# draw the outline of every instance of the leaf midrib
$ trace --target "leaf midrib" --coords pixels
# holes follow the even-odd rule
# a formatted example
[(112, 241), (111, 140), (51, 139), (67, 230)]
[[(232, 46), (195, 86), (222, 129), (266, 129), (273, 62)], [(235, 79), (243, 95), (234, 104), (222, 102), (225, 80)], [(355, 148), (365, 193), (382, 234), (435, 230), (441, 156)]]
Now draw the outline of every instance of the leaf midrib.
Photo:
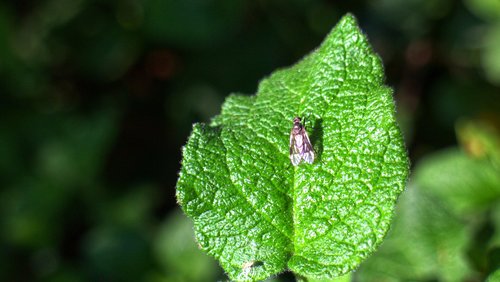
[[(235, 172), (232, 170), (228, 164), (229, 160), (227, 152), (228, 151), (225, 144), (221, 134), (220, 139), (221, 137), (221, 142), (224, 148), (225, 154), (225, 158), (226, 160), (225, 165), (229, 173), (229, 177), (228, 177), (232, 185), (237, 191), (237, 193), (241, 195), (242, 197), (254, 211), (267, 221), (269, 224), (271, 226), (291, 242), (292, 238), (283, 230), (279, 228), (274, 224), (273, 224), (271, 219), (263, 213), (249, 201), (245, 194), (240, 190), (238, 184), (234, 183), (231, 177)], [(258, 137), (270, 144), (276, 146), (264, 138), (260, 137)], [(245, 125), (244, 126), (248, 128), (248, 127), (249, 126)]]

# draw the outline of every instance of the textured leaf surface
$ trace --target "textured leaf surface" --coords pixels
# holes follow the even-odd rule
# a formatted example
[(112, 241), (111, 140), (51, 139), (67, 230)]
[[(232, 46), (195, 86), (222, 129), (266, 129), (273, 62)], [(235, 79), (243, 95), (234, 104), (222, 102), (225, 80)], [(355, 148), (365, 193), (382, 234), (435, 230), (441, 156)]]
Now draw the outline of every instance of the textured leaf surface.
[[(183, 153), (183, 164), (177, 187), (177, 198), (186, 214), (194, 220), (196, 236), (202, 248), (217, 259), (231, 278), (237, 280), (258, 280), (289, 269), (303, 276), (325, 278), (343, 275), (353, 269), (376, 248), (387, 232), (397, 196), (403, 190), (408, 170), (408, 162), (400, 133), (394, 118), (394, 107), (390, 89), (383, 85), (383, 72), (380, 60), (373, 52), (352, 16), (348, 15), (341, 20), (318, 49), (290, 68), (277, 71), (260, 83), (257, 95), (251, 97), (232, 95), (224, 103), (221, 115), (215, 118), (211, 125), (196, 124)], [(316, 153), (315, 163), (292, 166), (289, 159), (289, 136), (294, 116), (302, 116)]]
[(484, 281), (487, 273), (497, 269), (500, 264), (499, 256), (500, 252), (500, 209), (497, 208), (500, 197), (500, 173), (498, 165), (498, 135), (484, 124), (465, 120), (458, 123), (457, 132), (462, 148), (455, 147), (442, 150), (423, 159), (417, 164), (409, 187), (399, 199), (395, 217), (390, 233), (378, 251), (366, 261), (362, 265), (356, 272), (356, 279), (366, 281)]
[(418, 186), (410, 184), (408, 188), (399, 199), (395, 217), (389, 234), (375, 254), (365, 261), (356, 272), (355, 277), (356, 281), (458, 281), (467, 281), (472, 272), (471, 267), (468, 263), (466, 253), (469, 242), (469, 231), (462, 220), (453, 215), (439, 200), (425, 192)]

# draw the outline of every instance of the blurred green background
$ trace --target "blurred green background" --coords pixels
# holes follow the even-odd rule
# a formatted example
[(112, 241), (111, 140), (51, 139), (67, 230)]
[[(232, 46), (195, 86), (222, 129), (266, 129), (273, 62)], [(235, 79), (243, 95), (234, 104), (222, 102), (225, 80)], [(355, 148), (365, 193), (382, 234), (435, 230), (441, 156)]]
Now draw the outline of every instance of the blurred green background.
[[(194, 122), (205, 122), (218, 113), (225, 96), (233, 92), (254, 94), (259, 80), (275, 70), (292, 64), (319, 45), (326, 34), (345, 13), (352, 12), (385, 64), (387, 84), (394, 88), (398, 115), (412, 162), (413, 172), (407, 190), (400, 199), (393, 229), (379, 251), (362, 265), (351, 277), (356, 281), (482, 281), (492, 275), (500, 266), (500, 71), (500, 2), (496, 0), (376, 0), (372, 1), (278, 0), (203, 0), (74, 0), (0, 1), (0, 281), (213, 281), (227, 279), (213, 260), (199, 251), (194, 241), (191, 223), (180, 212), (175, 200), (175, 187), (183, 146)], [(283, 281), (294, 281), (290, 273), (274, 278)]]

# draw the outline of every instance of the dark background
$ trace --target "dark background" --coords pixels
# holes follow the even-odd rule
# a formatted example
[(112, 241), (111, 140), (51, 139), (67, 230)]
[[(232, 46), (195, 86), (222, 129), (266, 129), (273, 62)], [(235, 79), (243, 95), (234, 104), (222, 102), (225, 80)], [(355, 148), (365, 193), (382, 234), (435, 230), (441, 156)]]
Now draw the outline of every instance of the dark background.
[(225, 96), (235, 92), (253, 94), (260, 80), (276, 69), (289, 66), (317, 47), (328, 32), (346, 12), (355, 15), (375, 50), (383, 58), (388, 85), (394, 89), (398, 115), (412, 163), (417, 164), (422, 157), (457, 143), (454, 126), (460, 118), (482, 119), (497, 124), (500, 105), (500, 4), (486, 0), (450, 1), (401, 0), (355, 1), (256, 1), (132, 0), (116, 1), (94, 0), (24, 0), (0, 2), (0, 281), (206, 281), (224, 278), (213, 262), (197, 252), (189, 223), (179, 214), (175, 199), (175, 187), (181, 159), (181, 147), (186, 142), (193, 122), (205, 122), (218, 113)]

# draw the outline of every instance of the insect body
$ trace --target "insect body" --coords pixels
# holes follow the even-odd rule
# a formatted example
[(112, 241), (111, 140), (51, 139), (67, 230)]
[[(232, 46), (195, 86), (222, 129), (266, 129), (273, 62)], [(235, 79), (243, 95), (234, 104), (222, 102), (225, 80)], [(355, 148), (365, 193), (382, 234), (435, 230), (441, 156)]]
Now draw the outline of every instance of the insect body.
[(290, 135), (290, 158), (292, 165), (296, 166), (303, 160), (308, 163), (312, 164), (314, 161), (314, 151), (306, 131), (299, 117), (295, 117), (293, 121), (293, 126)]

